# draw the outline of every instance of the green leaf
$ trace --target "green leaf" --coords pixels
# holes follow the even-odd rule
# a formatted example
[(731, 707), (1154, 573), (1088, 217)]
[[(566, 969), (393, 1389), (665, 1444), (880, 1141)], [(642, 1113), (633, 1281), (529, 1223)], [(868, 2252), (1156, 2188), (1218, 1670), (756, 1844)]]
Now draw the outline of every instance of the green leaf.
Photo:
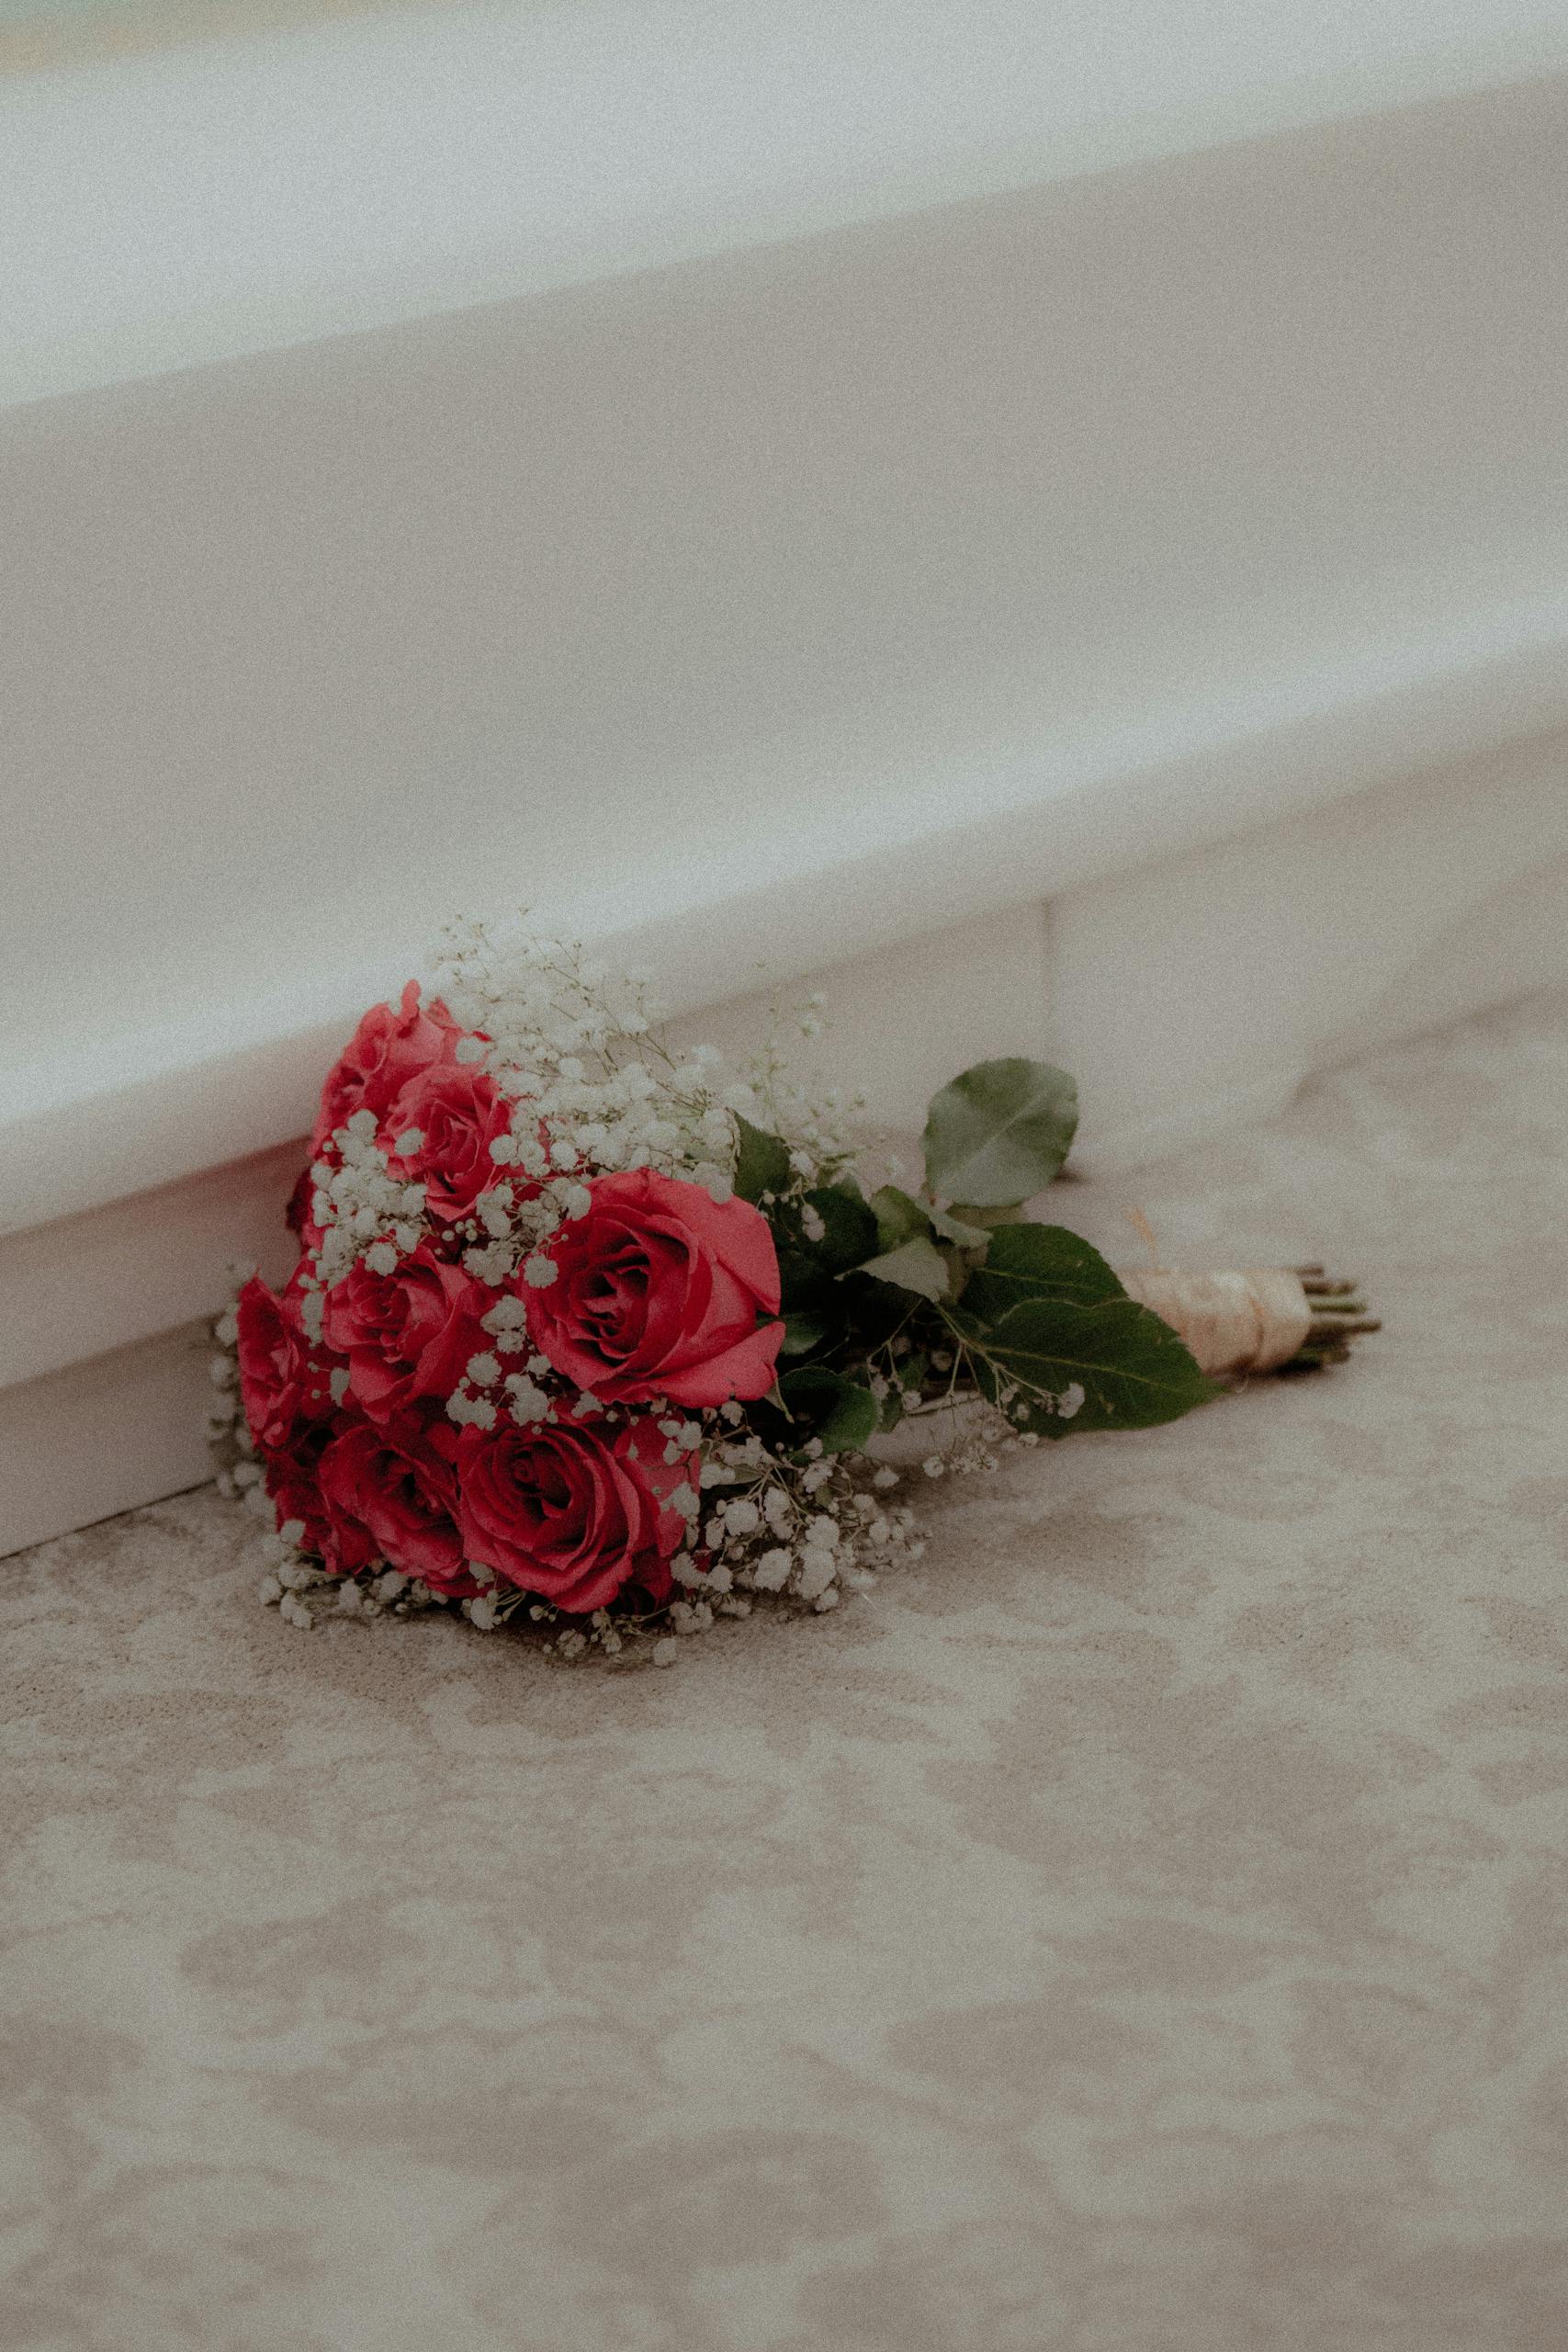
[(1126, 1296), (1121, 1282), (1105, 1260), (1086, 1240), (1062, 1227), (1026, 1223), (1000, 1226), (991, 1233), (986, 1262), (972, 1274), (963, 1295), (965, 1311), (991, 1324), (1027, 1297), (1050, 1296), (1082, 1306)]
[(819, 1438), (827, 1453), (862, 1449), (875, 1431), (880, 1419), (878, 1402), (871, 1392), (824, 1366), (802, 1365), (784, 1374), (778, 1384), (779, 1392), (797, 1426), (795, 1443), (808, 1435)]
[(871, 1196), (871, 1204), (877, 1219), (879, 1238), (884, 1254), (892, 1252), (908, 1241), (934, 1233), (957, 1246), (969, 1249), (983, 1248), (990, 1237), (987, 1226), (964, 1223), (959, 1216), (928, 1200), (919, 1200), (896, 1186), (887, 1183)]
[(876, 1218), (879, 1243), (882, 1252), (892, 1252), (909, 1240), (927, 1236), (933, 1221), (926, 1207), (899, 1187), (887, 1183), (873, 1193), (869, 1204)]
[(980, 1386), (995, 1402), (1008, 1383), (1019, 1384), (1030, 1409), (1026, 1419), (1010, 1411), (1014, 1424), (1054, 1438), (1082, 1431), (1144, 1428), (1169, 1421), (1223, 1392), (1201, 1374), (1183, 1342), (1159, 1317), (1129, 1298), (1120, 1296), (1083, 1306), (1048, 1298), (1028, 1298), (1007, 1312), (974, 1347)]
[(777, 1254), (781, 1281), (781, 1305), (787, 1325), (797, 1316), (822, 1312), (825, 1303), (822, 1295), (830, 1280), (813, 1259), (778, 1240)]
[(917, 1237), (866, 1262), (858, 1272), (938, 1303), (951, 1296), (946, 1261), (930, 1238)]
[(941, 1091), (931, 1101), (923, 1140), (929, 1190), (951, 1202), (983, 1209), (1016, 1206), (1049, 1184), (1066, 1156), (1077, 1122), (1077, 1088), (1071, 1077), (1049, 1066), (1019, 1057), (977, 1064)]
[(858, 1192), (830, 1187), (820, 1187), (807, 1193), (806, 1202), (821, 1218), (824, 1230), (820, 1240), (802, 1239), (795, 1247), (811, 1257), (829, 1273), (838, 1274), (861, 1266), (879, 1252), (880, 1241), (878, 1224), (874, 1210)]
[(782, 1138), (759, 1128), (736, 1113), (739, 1144), (734, 1177), (736, 1195), (755, 1204), (764, 1192), (778, 1193), (786, 1193), (793, 1179), (787, 1147)]
[(836, 1287), (838, 1278), (878, 1253), (878, 1235), (875, 1216), (863, 1196), (829, 1186), (817, 1188), (806, 1195), (806, 1205), (820, 1221), (820, 1238), (807, 1237), (801, 1210), (792, 1202), (769, 1211), (780, 1269), (783, 1307), (787, 1317), (806, 1312), (825, 1317), (829, 1330), (848, 1318), (852, 1306)]
[(983, 1248), (990, 1238), (991, 1228), (988, 1225), (965, 1222), (953, 1212), (932, 1205), (929, 1211), (930, 1222), (936, 1232), (956, 1246), (966, 1249)]
[(781, 1354), (786, 1357), (807, 1354), (822, 1343), (829, 1334), (830, 1327), (827, 1317), (807, 1307), (789, 1313), (784, 1318), (784, 1335), (781, 1344)]

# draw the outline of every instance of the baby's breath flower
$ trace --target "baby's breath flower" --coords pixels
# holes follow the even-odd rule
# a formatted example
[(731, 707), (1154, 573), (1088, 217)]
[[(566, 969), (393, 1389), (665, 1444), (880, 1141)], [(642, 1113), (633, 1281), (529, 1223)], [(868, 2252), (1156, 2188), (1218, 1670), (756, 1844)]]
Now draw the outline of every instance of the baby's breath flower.
[(520, 1426), (526, 1427), (548, 1419), (553, 1409), (549, 1395), (529, 1376), (513, 1374), (507, 1376), (502, 1384), (509, 1396), (511, 1416)]
[(773, 1591), (781, 1590), (787, 1580), (794, 1564), (790, 1551), (782, 1547), (773, 1547), (763, 1553), (751, 1568), (750, 1580), (761, 1589)]
[(803, 1598), (815, 1600), (818, 1598), (833, 1581), (837, 1573), (837, 1564), (832, 1554), (823, 1549), (810, 1549), (803, 1554), (795, 1579), (795, 1589)]

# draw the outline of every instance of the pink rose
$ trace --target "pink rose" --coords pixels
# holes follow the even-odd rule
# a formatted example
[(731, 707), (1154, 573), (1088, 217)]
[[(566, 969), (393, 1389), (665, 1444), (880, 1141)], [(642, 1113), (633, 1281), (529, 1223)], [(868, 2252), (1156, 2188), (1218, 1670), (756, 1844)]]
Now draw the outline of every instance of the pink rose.
[(310, 1147), (312, 1158), (360, 1107), (369, 1109), (379, 1118), (409, 1080), (428, 1068), (451, 1063), (460, 1032), (439, 1000), (421, 1007), (419, 983), (411, 980), (405, 987), (398, 1012), (386, 1004), (375, 1005), (362, 1019), (352, 1040), (326, 1079)]
[(347, 1360), (350, 1389), (373, 1421), (386, 1422), (422, 1396), (447, 1396), (457, 1387), (470, 1357), (492, 1346), (479, 1321), (496, 1295), (425, 1246), (386, 1275), (376, 1274), (361, 1261), (325, 1295), (321, 1329), (328, 1346)]
[(687, 1525), (670, 1500), (682, 1482), (697, 1490), (698, 1458), (694, 1454), (665, 1463), (666, 1440), (649, 1419), (617, 1429), (604, 1422), (541, 1422), (522, 1428), (503, 1419), (490, 1431), (469, 1424), (458, 1445), (458, 1522), (468, 1556), (570, 1612), (583, 1614), (608, 1604), (626, 1585), (636, 1583), (657, 1603), (673, 1589), (668, 1563), (687, 1539)]
[(446, 1595), (468, 1596), (479, 1589), (465, 1569), (465, 1548), (455, 1520), (456, 1487), (450, 1458), (457, 1434), (440, 1424), (426, 1433), (406, 1425), (392, 1430), (359, 1425), (347, 1429), (325, 1448), (318, 1469), (318, 1486), (328, 1529), (322, 1554), (330, 1569), (347, 1574), (382, 1558), (394, 1568)]
[(329, 1415), (333, 1408), (329, 1387), (330, 1367), (310, 1352), (299, 1326), (292, 1296), (277, 1297), (257, 1275), (243, 1285), (236, 1302), (237, 1348), (241, 1399), (245, 1419), (256, 1444), (269, 1453), (285, 1449), (299, 1424)]
[(779, 1313), (781, 1275), (768, 1223), (754, 1206), (737, 1198), (717, 1205), (704, 1188), (646, 1170), (599, 1177), (591, 1186), (592, 1204), (582, 1216), (559, 1228), (547, 1246), (558, 1273), (547, 1289), (527, 1291), (528, 1326), (536, 1345), (565, 1377), (605, 1401), (658, 1397), (698, 1408), (763, 1396), (773, 1383), (784, 1325), (757, 1319)]
[(495, 1182), (500, 1172), (489, 1151), (491, 1143), (510, 1129), (511, 1111), (491, 1079), (476, 1066), (452, 1064), (427, 1069), (410, 1080), (389, 1108), (383, 1126), (387, 1144), (393, 1147), (409, 1130), (418, 1130), (422, 1141), (407, 1154), (391, 1153), (389, 1171), (402, 1182), (420, 1182), (426, 1185), (426, 1207), (433, 1215), (449, 1221), (468, 1216), (480, 1193)]

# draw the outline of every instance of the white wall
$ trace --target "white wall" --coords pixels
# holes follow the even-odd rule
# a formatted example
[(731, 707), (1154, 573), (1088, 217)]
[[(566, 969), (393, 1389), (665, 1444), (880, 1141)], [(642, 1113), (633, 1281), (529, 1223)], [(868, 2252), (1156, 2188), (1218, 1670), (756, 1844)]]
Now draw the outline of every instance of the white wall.
[[(15, 281), (0, 314), (0, 672), (6, 859), (0, 888), (0, 1320), (17, 1430), (30, 1385), (184, 1324), (231, 1245), (249, 1251), (327, 1057), (366, 1001), (401, 982), (446, 911), (522, 902), (652, 964), (681, 1012), (848, 961), (846, 1032), (889, 1116), (917, 1118), (938, 1047), (1061, 1049), (1098, 1091), (1087, 1148), (1126, 1158), (1267, 1105), (1327, 1056), (1555, 972), (1568, 644), (1568, 7), (1221, 6), (1125, 14), (1000, 1), (702, 9), (656, 5), (403, 15), (0, 87), (0, 265)], [(1393, 933), (1362, 898), (1370, 855), (1391, 865), (1409, 902)], [(1507, 910), (1508, 947), (1476, 933), (1488, 891)], [(39, 1484), (13, 1444), (12, 1493)]]
[(467, 903), (532, 899), (595, 933), (638, 932), (685, 1002), (725, 992), (742, 952), (783, 971), (1065, 888), (1205, 835), (1568, 717), (1568, 515), (1561, 492), (1568, 354), (1567, 85), (1551, 82), (1316, 129), (750, 254), (16, 409), (0, 423), (7, 582), (0, 639), (7, 806), (0, 1198), (12, 1223), (98, 1201), (278, 1140), (303, 1125), (321, 1046), (359, 1001), (399, 979), (444, 913)]
[(377, 12), (6, 80), (0, 92), (0, 398), (30, 400), (566, 287), (915, 210), (1560, 71), (1568, 56), (1568, 23), (1555, 0), (474, 0), (472, 5)]

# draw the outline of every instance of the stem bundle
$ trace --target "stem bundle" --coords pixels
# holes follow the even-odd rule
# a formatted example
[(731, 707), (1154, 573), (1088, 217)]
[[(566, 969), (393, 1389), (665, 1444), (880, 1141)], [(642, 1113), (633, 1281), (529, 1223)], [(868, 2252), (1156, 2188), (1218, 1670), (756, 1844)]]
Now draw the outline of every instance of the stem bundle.
[(1353, 1339), (1382, 1328), (1369, 1316), (1355, 1282), (1329, 1277), (1321, 1265), (1293, 1269), (1273, 1268), (1193, 1273), (1161, 1269), (1122, 1273), (1125, 1290), (1179, 1333), (1202, 1371), (1213, 1377), (1241, 1377), (1257, 1373), (1314, 1369), (1347, 1360)]

